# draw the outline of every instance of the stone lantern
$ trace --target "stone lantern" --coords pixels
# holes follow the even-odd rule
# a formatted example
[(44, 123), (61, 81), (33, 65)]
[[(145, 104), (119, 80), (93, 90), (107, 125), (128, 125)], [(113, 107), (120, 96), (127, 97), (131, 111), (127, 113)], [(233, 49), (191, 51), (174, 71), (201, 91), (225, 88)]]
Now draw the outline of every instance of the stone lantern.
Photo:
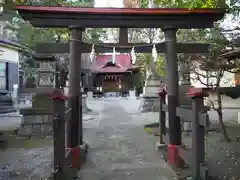
[(53, 87), (54, 85), (54, 72), (53, 63), (48, 61), (42, 61), (41, 60), (40, 65), (37, 71), (38, 73), (38, 86), (41, 87)]

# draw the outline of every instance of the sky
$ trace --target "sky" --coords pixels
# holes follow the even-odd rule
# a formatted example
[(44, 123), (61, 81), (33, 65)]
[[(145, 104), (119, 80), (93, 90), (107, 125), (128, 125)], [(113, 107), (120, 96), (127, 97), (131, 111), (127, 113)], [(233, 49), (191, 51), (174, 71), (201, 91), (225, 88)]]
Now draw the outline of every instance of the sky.
[(123, 5), (122, 4), (122, 0), (95, 0), (95, 7), (122, 7)]

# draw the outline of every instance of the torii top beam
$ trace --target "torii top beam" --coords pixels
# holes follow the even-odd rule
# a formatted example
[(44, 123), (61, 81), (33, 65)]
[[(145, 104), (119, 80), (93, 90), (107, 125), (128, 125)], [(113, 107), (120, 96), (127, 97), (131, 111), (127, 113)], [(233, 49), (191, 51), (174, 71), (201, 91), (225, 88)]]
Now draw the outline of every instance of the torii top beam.
[(211, 8), (205, 9), (200, 9), (174, 8), (176, 9), (168, 8), (150, 8), (152, 9), (144, 8), (88, 8), (80, 7), (58, 6), (60, 7), (52, 6), (17, 6), (16, 9), (21, 16), (26, 20), (30, 21), (33, 26), (38, 27), (66, 28), (72, 25), (77, 25), (83, 28), (116, 28), (120, 27), (135, 28), (177, 28), (181, 29), (196, 28), (210, 28), (213, 26), (213, 22), (220, 20), (224, 15), (227, 10), (219, 8), (215, 9)]

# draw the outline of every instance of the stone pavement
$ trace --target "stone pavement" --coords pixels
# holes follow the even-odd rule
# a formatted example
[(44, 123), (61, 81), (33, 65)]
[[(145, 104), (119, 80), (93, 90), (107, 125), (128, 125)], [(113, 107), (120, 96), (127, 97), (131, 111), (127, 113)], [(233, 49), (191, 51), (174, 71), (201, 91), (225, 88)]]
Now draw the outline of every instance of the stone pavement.
[(100, 116), (97, 123), (96, 122), (91, 125), (85, 126), (84, 139), (89, 145), (89, 152), (86, 164), (85, 164), (79, 174), (79, 179), (84, 180), (136, 180), (174, 180), (175, 175), (171, 168), (162, 160), (154, 147), (156, 140), (154, 137), (148, 135), (144, 132), (142, 124), (143, 124), (142, 116), (137, 115), (138, 101), (134, 100), (108, 98), (98, 101), (102, 101)]
[[(90, 146), (88, 160), (84, 167), (79, 174), (81, 180), (136, 180), (156, 180), (172, 180), (176, 177), (171, 168), (161, 159), (154, 146), (156, 141), (155, 137), (146, 134), (143, 129), (143, 124), (150, 123), (144, 119), (149, 114), (139, 114), (137, 110), (139, 101), (130, 99), (118, 98), (103, 98), (96, 100), (88, 100), (88, 107), (94, 111), (84, 117), (84, 138)], [(24, 142), (20, 141), (16, 141), (17, 143), (11, 141), (14, 146), (6, 149), (0, 149), (0, 180), (36, 180), (45, 179), (51, 174), (52, 166), (52, 139), (47, 139), (33, 140)], [(156, 121), (154, 119), (150, 121)]]

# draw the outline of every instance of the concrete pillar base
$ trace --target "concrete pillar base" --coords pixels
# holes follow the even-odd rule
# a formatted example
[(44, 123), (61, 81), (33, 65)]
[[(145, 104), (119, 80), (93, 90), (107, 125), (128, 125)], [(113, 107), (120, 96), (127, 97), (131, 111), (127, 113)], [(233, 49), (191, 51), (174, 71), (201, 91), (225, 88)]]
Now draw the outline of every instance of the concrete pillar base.
[(70, 152), (69, 156), (66, 158), (68, 159), (71, 166), (66, 166), (66, 168), (64, 170), (64, 178), (62, 179), (77, 179), (78, 177), (78, 172), (79, 170), (85, 162), (86, 161), (86, 157), (88, 152), (88, 145), (85, 143), (82, 145), (71, 149)]
[(155, 146), (158, 152), (159, 151), (165, 149), (167, 146), (168, 145), (163, 143), (157, 142), (155, 145)]
[(72, 168), (76, 169), (80, 169), (82, 165), (83, 165), (86, 160), (86, 156), (88, 152), (88, 146), (85, 142), (84, 144), (74, 148), (71, 148), (71, 162)]
[(172, 166), (178, 168), (182, 168), (182, 170), (185, 166), (185, 161), (180, 157), (179, 152), (179, 146), (176, 145), (168, 144), (168, 163)]

